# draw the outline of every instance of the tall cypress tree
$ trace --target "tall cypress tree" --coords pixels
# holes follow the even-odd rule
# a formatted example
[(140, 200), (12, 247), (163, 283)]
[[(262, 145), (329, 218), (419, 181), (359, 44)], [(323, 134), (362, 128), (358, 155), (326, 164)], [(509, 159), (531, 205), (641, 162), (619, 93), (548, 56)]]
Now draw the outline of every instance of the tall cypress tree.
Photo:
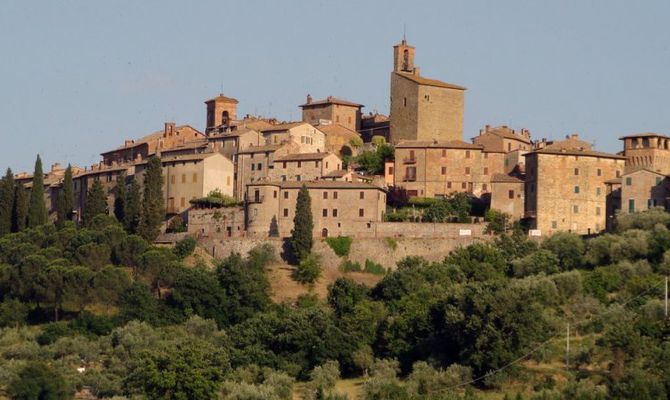
[(160, 227), (165, 217), (165, 212), (162, 188), (163, 184), (162, 177), (162, 165), (159, 157), (154, 156), (148, 161), (146, 170), (144, 174), (144, 193), (142, 201), (142, 209), (140, 223), (138, 229), (138, 233), (148, 241), (154, 241), (160, 232)]
[(126, 172), (122, 171), (117, 178), (117, 182), (114, 203), (114, 214), (116, 218), (119, 222), (123, 223), (125, 219), (125, 206), (127, 193), (126, 186)]
[(304, 183), (300, 190), (297, 198), (295, 215), (293, 220), (294, 226), (289, 240), (294, 257), (300, 260), (311, 252), (313, 241), (312, 230), (313, 232), (313, 218), (311, 208), (311, 199), (308, 191)]
[(90, 190), (88, 191), (83, 212), (83, 221), (84, 225), (89, 225), (95, 216), (102, 214), (107, 214), (107, 197), (102, 184), (99, 180), (95, 180)]
[(140, 219), (141, 209), (141, 188), (134, 177), (126, 194), (124, 217), (123, 223), (127, 232), (132, 233), (137, 233)]
[(21, 231), (26, 228), (26, 223), (28, 211), (28, 192), (21, 183), (16, 184), (14, 192), (14, 205), (12, 213), (12, 232), (17, 232)]
[(44, 178), (41, 159), (39, 155), (37, 155), (33, 176), (32, 185), (30, 196), (27, 220), (27, 227), (35, 227), (46, 224), (48, 219), (48, 213), (44, 198)]
[(14, 205), (15, 185), (14, 176), (10, 168), (8, 168), (5, 176), (0, 181), (0, 236), (12, 232), (12, 216)]
[(61, 190), (59, 192), (57, 200), (57, 225), (62, 226), (65, 221), (70, 221), (72, 220), (74, 205), (74, 185), (71, 165), (68, 165), (65, 171), (63, 183)]

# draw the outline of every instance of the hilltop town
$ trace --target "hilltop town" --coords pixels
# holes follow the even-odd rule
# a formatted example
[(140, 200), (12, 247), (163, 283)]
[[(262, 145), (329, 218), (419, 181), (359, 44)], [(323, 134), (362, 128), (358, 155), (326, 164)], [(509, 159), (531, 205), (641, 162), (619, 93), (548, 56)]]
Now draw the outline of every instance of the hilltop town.
[[(177, 215), (190, 234), (199, 236), (241, 237), (286, 236), (292, 228), (297, 192), (304, 184), (311, 194), (315, 237), (347, 235), (357, 237), (399, 236), (426, 236), (422, 230), (386, 224), (390, 192), (401, 197), (439, 199), (458, 193), (466, 194), (472, 202), (505, 214), (511, 222), (520, 221), (533, 236), (548, 236), (560, 230), (593, 235), (611, 228), (618, 212), (629, 213), (664, 205), (668, 190), (666, 175), (670, 170), (670, 137), (653, 133), (633, 134), (622, 137), (623, 150), (616, 154), (601, 152), (575, 134), (552, 140), (533, 138), (529, 129), (486, 125), (469, 142), (463, 129), (465, 87), (422, 76), (414, 61), (416, 49), (404, 40), (393, 46), (393, 62), (390, 80), (390, 116), (363, 112), (364, 105), (332, 96), (317, 101), (307, 94), (300, 121), (286, 121), (237, 113), (238, 100), (221, 94), (206, 101), (206, 127), (203, 133), (190, 125), (165, 122), (162, 129), (140, 138), (126, 140), (117, 148), (101, 152), (102, 161), (89, 167), (72, 167), (75, 193), (74, 219), (81, 219), (87, 195), (95, 181), (103, 182), (111, 211), (120, 185), (142, 180), (148, 158), (161, 157), (166, 220), (164, 231)], [(55, 163), (45, 175), (45, 199), (51, 218), (55, 218), (58, 194), (62, 187), (65, 168)], [(213, 220), (205, 199), (213, 192), (236, 200), (240, 205), (227, 210), (224, 220)], [(377, 171), (360, 167), (360, 155), (378, 155), (381, 146), (386, 150)], [(32, 174), (20, 173), (14, 178), (30, 189)]]

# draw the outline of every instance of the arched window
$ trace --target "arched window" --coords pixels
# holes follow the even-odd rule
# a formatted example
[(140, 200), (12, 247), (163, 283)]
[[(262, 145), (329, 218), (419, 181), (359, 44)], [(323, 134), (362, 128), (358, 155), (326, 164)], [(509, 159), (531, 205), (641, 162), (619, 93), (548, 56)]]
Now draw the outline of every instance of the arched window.
[(404, 49), (403, 54), (403, 70), (407, 71), (409, 68), (409, 58), (408, 49)]
[(222, 124), (227, 125), (228, 125), (229, 119), (229, 112), (227, 111), (223, 111), (222, 116)]

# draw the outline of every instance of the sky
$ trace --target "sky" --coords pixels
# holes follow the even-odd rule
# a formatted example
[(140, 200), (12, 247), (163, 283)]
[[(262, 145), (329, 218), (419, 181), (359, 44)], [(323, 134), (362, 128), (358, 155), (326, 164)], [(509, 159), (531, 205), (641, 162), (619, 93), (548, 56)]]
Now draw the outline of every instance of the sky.
[(331, 95), (364, 104), (364, 112), (388, 113), (392, 46), (401, 40), (405, 31), (408, 42), (416, 47), (415, 65), (420, 66), (422, 75), (467, 87), (463, 138), (468, 141), (486, 124), (530, 129), (533, 139), (559, 139), (576, 132), (602, 151), (621, 151), (620, 135), (643, 132), (670, 133), (670, 37), (667, 24), (670, 2), (664, 1), (463, 1), (318, 1), (122, 1), (21, 1), (2, 1), (0, 11), (0, 168), (10, 167), (15, 171), (32, 170), (36, 153), (41, 155), (46, 168), (54, 162), (84, 166), (100, 161), (100, 153), (123, 144), (125, 139), (138, 138), (162, 128), (165, 120), (205, 129), (205, 101), (221, 93), (239, 99), (238, 115), (257, 114), (287, 120), (300, 119), (299, 107), (309, 92), (316, 100)]

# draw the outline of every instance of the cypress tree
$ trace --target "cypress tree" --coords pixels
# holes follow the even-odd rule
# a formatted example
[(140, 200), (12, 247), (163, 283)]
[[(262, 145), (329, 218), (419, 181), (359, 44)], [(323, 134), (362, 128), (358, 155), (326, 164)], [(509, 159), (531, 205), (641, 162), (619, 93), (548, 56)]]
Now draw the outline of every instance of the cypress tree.
[(0, 236), (11, 232), (12, 228), (12, 216), (14, 205), (15, 187), (14, 189), (15, 183), (12, 171), (8, 168), (5, 176), (0, 181)]
[(99, 180), (95, 180), (90, 190), (88, 191), (83, 212), (83, 221), (84, 225), (89, 225), (95, 216), (102, 214), (107, 214), (107, 197), (102, 184)]
[(27, 227), (35, 227), (46, 224), (48, 219), (48, 213), (44, 198), (44, 178), (41, 159), (38, 154), (35, 164), (29, 203), (27, 222)]
[(114, 214), (116, 218), (119, 222), (123, 223), (125, 219), (125, 206), (127, 193), (126, 186), (126, 172), (122, 171), (117, 178), (117, 183), (115, 196), (114, 203)]
[(141, 206), (141, 190), (139, 185), (135, 179), (132, 179), (130, 186), (126, 194), (124, 219), (123, 222), (126, 231), (133, 234), (137, 232), (140, 220)]
[(22, 184), (18, 183), (15, 187), (14, 194), (14, 205), (12, 213), (12, 232), (19, 232), (25, 229), (28, 211), (28, 195), (27, 191)]
[(154, 241), (160, 232), (160, 227), (165, 217), (165, 212), (162, 188), (163, 184), (162, 177), (162, 165), (159, 157), (154, 156), (148, 161), (146, 170), (144, 174), (144, 193), (142, 201), (142, 207), (140, 223), (138, 229), (139, 234), (148, 241)]
[(313, 228), (313, 220), (311, 208), (311, 199), (308, 191), (304, 183), (300, 190), (297, 198), (295, 215), (293, 220), (294, 226), (289, 241), (294, 256), (299, 260), (303, 258), (310, 253), (313, 243), (313, 238), (312, 234)]
[(65, 172), (62, 188), (59, 192), (57, 200), (57, 225), (62, 226), (65, 221), (71, 221), (73, 216), (74, 202), (74, 185), (71, 165), (68, 165)]

